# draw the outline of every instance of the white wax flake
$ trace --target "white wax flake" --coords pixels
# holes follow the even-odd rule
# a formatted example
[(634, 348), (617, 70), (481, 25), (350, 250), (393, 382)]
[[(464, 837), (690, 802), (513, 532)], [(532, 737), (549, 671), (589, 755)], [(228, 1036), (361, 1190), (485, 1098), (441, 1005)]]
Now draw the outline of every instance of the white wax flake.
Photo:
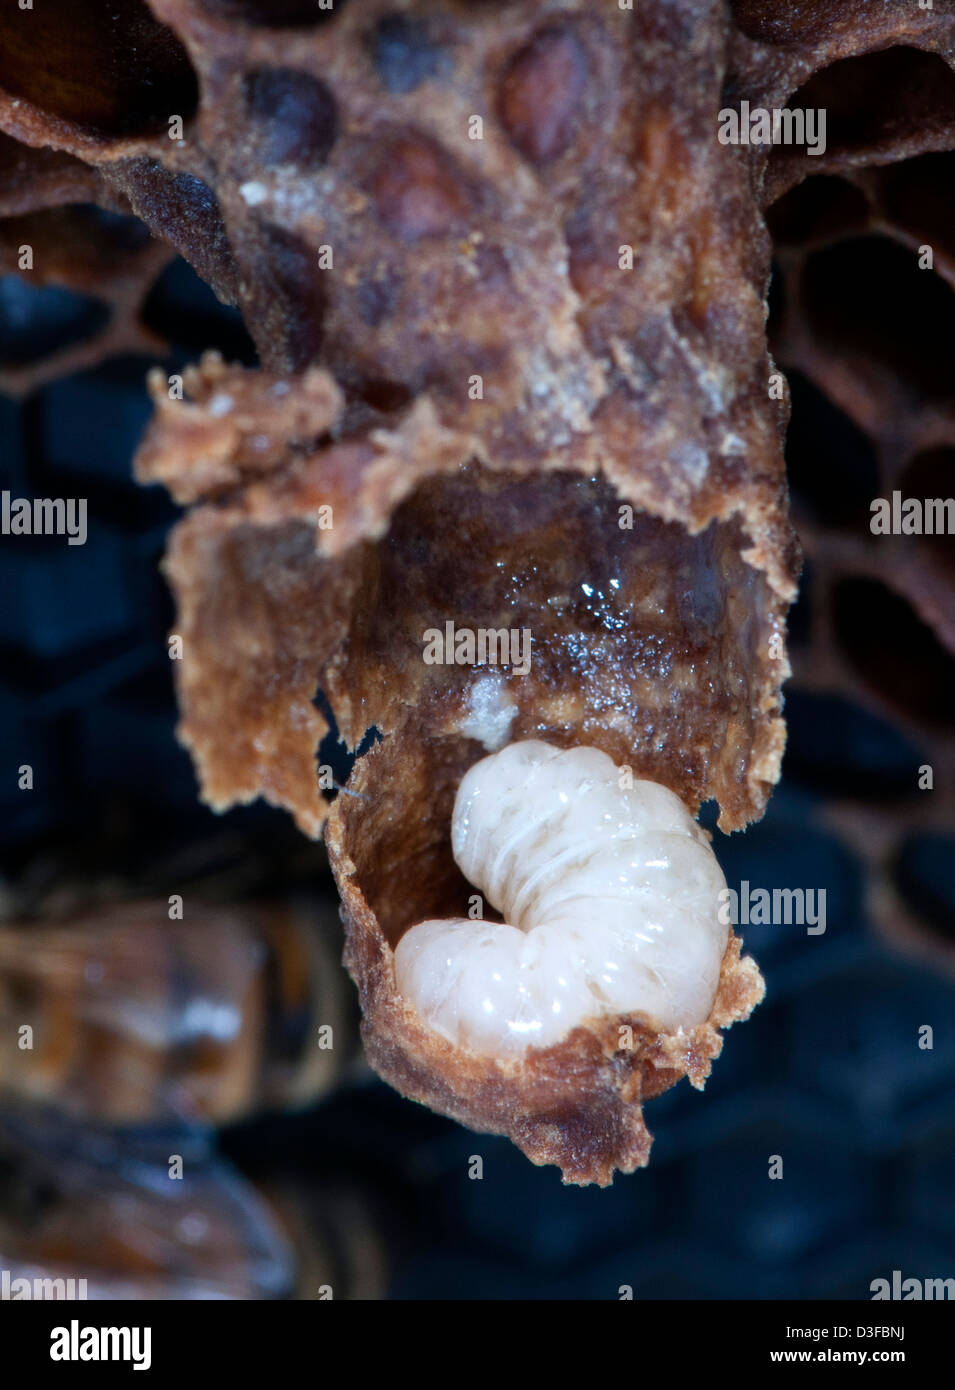
[(460, 731), (464, 736), (476, 739), (490, 752), (501, 747), (508, 737), (512, 723), (517, 713), (517, 707), (500, 678), (491, 674), (477, 679), (470, 689), (468, 703), (468, 713), (459, 725)]
[(515, 742), (472, 766), (459, 787), (452, 820), (452, 849), (461, 871), (504, 918), (504, 923), (459, 918), (421, 922), (408, 930), (395, 949), (396, 983), (427, 1026), (454, 1044), (481, 1053), (518, 1055), (530, 1046), (553, 1046), (580, 1024), (597, 1016), (643, 1014), (659, 1029), (689, 1029), (706, 1020), (713, 1006), (729, 929), (720, 920), (720, 895), (726, 881), (705, 835), (674, 792), (645, 779), (621, 788), (619, 771), (604, 752), (584, 747), (562, 750), (539, 740)]
[(253, 180), (242, 184), (239, 189), (240, 194), (247, 205), (252, 207), (260, 205), (268, 197), (268, 190), (263, 183)]

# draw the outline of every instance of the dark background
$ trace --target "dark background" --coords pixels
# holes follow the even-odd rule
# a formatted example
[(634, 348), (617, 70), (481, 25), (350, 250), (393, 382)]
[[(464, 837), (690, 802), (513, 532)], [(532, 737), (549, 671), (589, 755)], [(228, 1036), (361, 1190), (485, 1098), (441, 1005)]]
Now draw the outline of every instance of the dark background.
[[(535, 1169), (508, 1141), (473, 1135), (360, 1074), (304, 1114), (263, 1117), (211, 1137), (223, 1156), (256, 1182), (292, 1166), (321, 1198), (346, 1183), (362, 1210), (344, 1266), (375, 1266), (374, 1291), (406, 1298), (614, 1297), (624, 1283), (640, 1298), (868, 1297), (870, 1282), (897, 1269), (920, 1278), (955, 1276), (955, 977), (878, 937), (866, 915), (866, 867), (823, 821), (831, 797), (896, 804), (901, 828), (917, 795), (915, 770), (928, 756), (885, 722), (840, 697), (791, 689), (788, 699), (789, 743), (783, 777), (762, 823), (715, 844), (731, 885), (826, 888), (828, 931), (814, 938), (798, 927), (749, 927), (743, 933), (767, 980), (767, 999), (748, 1023), (733, 1028), (702, 1096), (683, 1082), (646, 1109), (655, 1141), (650, 1167), (603, 1190), (563, 1188), (556, 1169)], [(89, 541), (77, 548), (58, 538), (0, 538), (0, 870), (6, 885), (112, 875), (155, 886), (158, 866), (187, 847), (208, 844), (211, 860), (253, 859), (264, 891), (284, 890), (301, 840), (284, 814), (256, 805), (218, 819), (198, 803), (190, 759), (174, 740), (176, 712), (165, 639), (174, 615), (158, 566), (175, 509), (160, 490), (135, 486), (129, 461), (149, 414), (144, 358), (119, 358), (15, 400), (0, 396), (0, 485), (18, 495), (88, 497)], [(252, 363), (255, 355), (240, 323), (181, 262), (173, 262), (152, 293), (145, 316), (175, 344), (164, 365), (177, 371), (207, 346)], [(31, 288), (10, 276), (0, 280), (0, 356), (20, 364), (93, 327), (88, 304), (62, 290)], [(930, 838), (914, 844), (898, 870), (943, 955), (954, 942), (950, 846)], [(813, 401), (796, 391), (794, 430), (811, 436)], [(34, 765), (35, 790), (17, 791), (19, 764)], [(934, 1026), (934, 1051), (917, 1048), (918, 1028)], [(468, 1180), (468, 1158), (483, 1155), (484, 1180)], [(784, 1156), (784, 1180), (767, 1180), (772, 1154)], [(792, 616), (797, 673), (802, 604)], [(329, 743), (322, 758), (347, 762)]]

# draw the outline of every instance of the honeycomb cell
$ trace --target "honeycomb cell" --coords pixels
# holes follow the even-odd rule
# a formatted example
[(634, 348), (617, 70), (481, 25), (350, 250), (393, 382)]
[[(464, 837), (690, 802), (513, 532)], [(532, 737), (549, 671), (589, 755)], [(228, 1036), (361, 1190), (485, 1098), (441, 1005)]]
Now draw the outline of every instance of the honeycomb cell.
[(926, 753), (905, 736), (892, 723), (841, 695), (816, 693), (797, 689), (787, 695), (788, 734), (785, 772), (797, 782), (825, 795), (887, 801), (913, 792), (915, 770), (928, 759)]
[(924, 834), (907, 837), (900, 846), (894, 859), (892, 875), (896, 887), (906, 903), (918, 917), (949, 942), (955, 943), (955, 883), (951, 871), (955, 847), (955, 840), (950, 835)]
[(810, 254), (804, 274), (805, 312), (817, 342), (831, 351), (851, 354), (878, 369), (879, 378), (908, 393), (911, 405), (949, 399), (955, 365), (955, 294), (937, 274), (920, 268), (917, 254), (885, 237), (852, 238)]
[(767, 211), (767, 226), (777, 246), (806, 245), (829, 241), (865, 228), (869, 218), (869, 209), (865, 195), (857, 188), (838, 176), (816, 175), (807, 178), (776, 201)]
[(945, 138), (955, 118), (955, 74), (941, 56), (908, 46), (898, 46), (881, 51), (842, 59), (814, 74), (786, 103), (790, 108), (823, 109), (827, 112), (826, 157), (860, 151), (914, 136), (925, 142), (936, 136)]
[(955, 661), (904, 600), (876, 580), (852, 577), (840, 580), (833, 593), (833, 614), (837, 636), (849, 660), (864, 682), (888, 703), (914, 719), (951, 728), (955, 699)]
[(326, 160), (335, 142), (337, 131), (337, 117), (335, 101), (326, 85), (307, 73), (281, 68), (259, 68), (246, 75), (242, 86), (247, 115), (252, 125), (252, 138), (257, 154), (265, 168), (275, 164), (291, 163), (307, 169), (320, 167)]
[(160, 337), (195, 356), (209, 349), (218, 350), (228, 361), (254, 365), (257, 359), (255, 348), (238, 310), (224, 305), (184, 260), (177, 258), (159, 275), (142, 307), (142, 321)]
[(810, 518), (826, 526), (868, 526), (871, 501), (879, 492), (879, 472), (877, 456), (870, 439), (799, 372), (790, 372), (789, 380), (793, 411), (786, 443), (787, 472), (794, 503)]
[[(917, 455), (908, 465), (897, 483), (904, 499), (912, 498), (923, 502), (929, 499), (939, 499), (945, 501), (955, 496), (955, 448), (946, 447), (926, 451)], [(955, 572), (955, 536), (950, 529), (940, 533), (922, 536), (919, 541), (943, 564)]]
[(465, 227), (470, 201), (464, 182), (448, 155), (438, 146), (424, 136), (411, 134), (397, 138), (391, 143), (380, 162), (373, 181), (373, 191), (380, 220), (396, 235), (405, 241), (412, 242), (431, 237), (446, 236)]
[(415, 90), (425, 81), (439, 75), (448, 65), (448, 57), (444, 50), (432, 40), (426, 24), (401, 14), (391, 14), (379, 20), (369, 39), (374, 68), (384, 88), (393, 95), (402, 95)]
[(104, 326), (109, 317), (108, 307), (95, 297), (74, 292), (56, 285), (34, 286), (18, 275), (0, 276), (0, 367), (29, 365), (53, 353), (90, 338)]
[(563, 27), (549, 27), (539, 32), (523, 50), (513, 58), (502, 80), (499, 97), (501, 119), (513, 143), (529, 161), (536, 163), (546, 163), (562, 155), (572, 143), (578, 127), (578, 118), (587, 80), (587, 62), (585, 53), (573, 32)]
[(185, 119), (193, 115), (199, 102), (197, 81), (187, 55), (172, 31), (155, 19), (144, 0), (127, 0), (119, 7), (111, 0), (88, 0), (80, 7), (71, 0), (44, 0), (29, 12), (7, 3), (0, 12), (0, 85), (15, 97), (28, 100), (50, 116), (70, 122), (94, 136), (117, 137), (151, 134), (167, 128), (168, 117), (175, 114)]
[(931, 246), (935, 252), (945, 255), (955, 271), (955, 152), (934, 152), (884, 167), (873, 174), (873, 180), (884, 215), (891, 225)]

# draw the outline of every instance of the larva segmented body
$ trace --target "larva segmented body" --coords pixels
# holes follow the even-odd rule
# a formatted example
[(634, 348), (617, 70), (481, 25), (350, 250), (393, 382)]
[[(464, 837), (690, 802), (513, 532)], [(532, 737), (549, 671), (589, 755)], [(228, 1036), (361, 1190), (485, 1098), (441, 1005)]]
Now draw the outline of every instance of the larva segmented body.
[(404, 934), (395, 951), (397, 984), (427, 1025), (453, 1043), (480, 1053), (512, 1053), (556, 1043), (577, 1025), (594, 1016), (641, 1013), (661, 1029), (691, 1028), (707, 1019), (717, 988), (729, 928), (719, 920), (719, 901), (726, 881), (704, 834), (675, 793), (649, 780), (622, 787), (619, 771), (606, 754), (590, 746), (561, 750), (538, 740), (511, 744), (473, 766), (461, 782), (453, 809), (452, 846), (459, 868), (505, 918), (503, 923), (461, 918), (421, 922)]

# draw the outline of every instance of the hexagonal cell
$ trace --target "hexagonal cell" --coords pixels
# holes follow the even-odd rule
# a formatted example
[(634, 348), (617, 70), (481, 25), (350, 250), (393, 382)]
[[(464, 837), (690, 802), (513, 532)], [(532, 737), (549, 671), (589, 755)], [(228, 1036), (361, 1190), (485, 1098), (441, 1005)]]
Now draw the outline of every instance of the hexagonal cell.
[(0, 276), (0, 367), (19, 367), (26, 366), (92, 337), (104, 327), (111, 315), (108, 306), (94, 296), (81, 294), (56, 285), (33, 285), (19, 275)]
[(157, 21), (144, 0), (125, 0), (119, 7), (111, 0), (87, 0), (79, 7), (71, 0), (45, 0), (30, 11), (7, 4), (0, 13), (0, 86), (13, 96), (29, 101), (51, 116), (71, 123), (87, 133), (102, 137), (143, 136), (166, 130), (168, 118), (175, 113), (185, 120), (193, 116), (198, 104), (198, 84), (187, 55), (172, 31)]
[(413, 19), (398, 12), (381, 17), (368, 37), (369, 48), (376, 71), (384, 88), (392, 94), (403, 94), (417, 89), (421, 83), (446, 71), (450, 64), (449, 54), (432, 40), (427, 23), (418, 18)]
[(833, 595), (833, 613), (836, 635), (853, 668), (873, 691), (914, 720), (951, 728), (955, 709), (955, 660), (941, 645), (930, 629), (919, 620), (906, 601), (876, 580), (848, 576), (837, 583)]
[(864, 230), (869, 220), (870, 212), (867, 200), (862, 191), (842, 178), (834, 175), (819, 174), (808, 177), (773, 203), (766, 213), (767, 226), (776, 245), (811, 245), (830, 241)]
[(869, 175), (885, 217), (891, 224), (946, 256), (955, 268), (955, 152), (933, 152), (885, 166)]
[(792, 413), (786, 440), (787, 473), (797, 520), (801, 511), (808, 519), (830, 527), (850, 526), (859, 531), (868, 531), (871, 500), (879, 494), (880, 476), (877, 455), (868, 437), (800, 372), (792, 371), (788, 375), (792, 404)]
[(892, 864), (892, 877), (898, 891), (909, 909), (938, 935), (950, 942), (955, 942), (955, 879), (952, 874), (952, 865), (955, 860), (955, 837), (941, 834), (923, 834), (907, 837), (898, 849)]
[[(445, 1153), (447, 1165), (433, 1185), (429, 1207), (438, 1237), (448, 1244), (476, 1248), (487, 1255), (505, 1257), (524, 1267), (576, 1272), (582, 1262), (663, 1229), (662, 1214), (676, 1202), (677, 1194), (672, 1166), (646, 1170), (639, 1185), (617, 1183), (605, 1190), (563, 1187), (557, 1172), (531, 1166), (517, 1151), (500, 1139), (481, 1138), (460, 1132), (450, 1136)], [(484, 1181), (468, 1179), (468, 1161), (471, 1154), (484, 1156)], [(502, 1204), (502, 1191), (507, 1190), (508, 1200)]]
[(223, 304), (186, 261), (176, 257), (158, 277), (143, 305), (142, 318), (146, 325), (166, 341), (195, 356), (211, 348), (220, 351), (228, 361), (256, 365), (256, 351), (238, 309)]
[(788, 739), (783, 774), (819, 792), (840, 797), (887, 800), (914, 793), (917, 769), (926, 761), (926, 755), (887, 720), (876, 715), (841, 695), (794, 690), (787, 694)]
[[(955, 447), (928, 450), (915, 456), (906, 467), (898, 482), (898, 489), (904, 499), (916, 499), (923, 503), (929, 500), (937, 500), (943, 503), (955, 497)], [(945, 518), (951, 515), (955, 505), (953, 501), (953, 506), (946, 509), (940, 518), (932, 517), (933, 534), (916, 537), (914, 542), (923, 546), (934, 558), (948, 569), (955, 571), (955, 536)], [(945, 524), (946, 529), (938, 531), (939, 520)]]
[[(818, 1118), (802, 1112), (799, 1104), (775, 1099), (753, 1108), (745, 1125), (716, 1152), (705, 1152), (690, 1163), (684, 1211), (697, 1239), (705, 1239), (717, 1249), (733, 1251), (764, 1266), (793, 1261), (835, 1240), (844, 1240), (873, 1219), (877, 1194), (873, 1173), (860, 1163), (860, 1154), (846, 1133), (835, 1133)], [(772, 1156), (782, 1159), (782, 1177), (773, 1180), (769, 1175)], [(724, 1195), (730, 1191), (745, 1193), (745, 1200), (727, 1202)]]
[(326, 85), (308, 73), (277, 67), (259, 67), (245, 75), (242, 85), (245, 112), (250, 128), (250, 138), (261, 164), (267, 168), (277, 164), (292, 163), (301, 168), (318, 169), (326, 160), (334, 144), (337, 132), (337, 113), (334, 98)]
[(150, 243), (150, 232), (137, 218), (105, 210), (95, 205), (82, 203), (50, 208), (0, 220), (0, 255), (13, 268), (18, 264), (19, 247), (27, 245), (33, 254), (33, 275), (41, 282), (54, 279), (79, 290), (106, 284), (131, 269)]
[[(952, 985), (926, 970), (906, 966), (897, 959), (883, 956), (797, 995), (791, 1006), (790, 1030), (785, 1051), (794, 1081), (828, 1096), (844, 1111), (846, 1124), (868, 1145), (881, 1149), (894, 1147), (905, 1130), (907, 1116), (921, 1109), (933, 1094), (943, 1098), (955, 1077), (955, 1038), (947, 1026), (952, 1010)], [(920, 1047), (920, 1029), (926, 1024), (934, 1026), (934, 1049)]]
[(810, 254), (804, 270), (805, 309), (810, 330), (823, 348), (835, 353), (849, 352), (861, 362), (873, 364), (874, 380), (885, 381), (889, 389), (906, 392), (913, 406), (924, 402), (949, 401), (955, 369), (955, 293), (939, 276), (919, 268), (917, 255), (884, 236), (852, 238)]
[(920, 141), (947, 140), (955, 115), (955, 74), (939, 55), (908, 46), (901, 45), (839, 60), (817, 72), (786, 101), (790, 109), (825, 109), (827, 114), (826, 159), (875, 149), (916, 135)]

